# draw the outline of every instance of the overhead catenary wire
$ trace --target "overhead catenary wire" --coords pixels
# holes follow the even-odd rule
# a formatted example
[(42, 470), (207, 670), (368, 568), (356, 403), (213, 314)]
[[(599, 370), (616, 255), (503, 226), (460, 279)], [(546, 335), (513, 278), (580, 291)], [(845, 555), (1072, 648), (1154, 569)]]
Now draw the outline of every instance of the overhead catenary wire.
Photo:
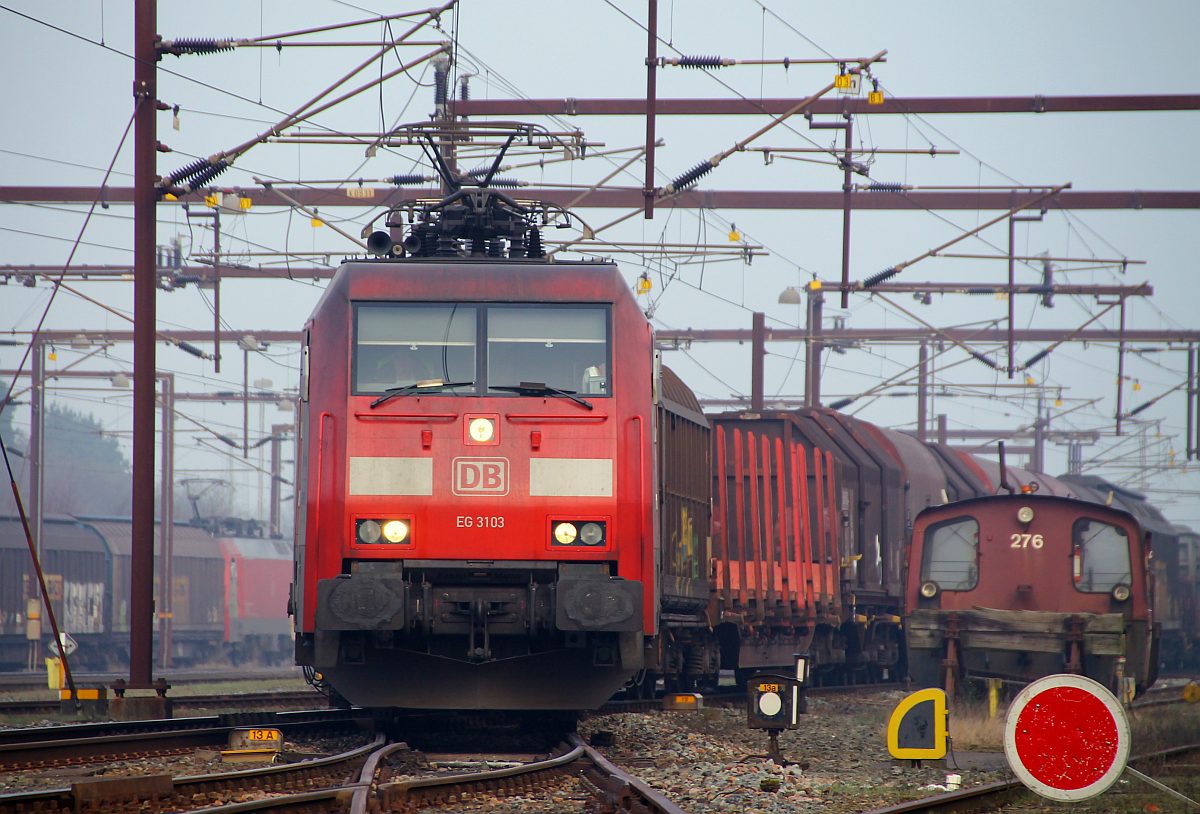
[[(106, 182), (120, 154), (138, 113), (146, 99), (139, 97), (134, 105), (134, 109), (119, 140), (104, 176), (104, 182)], [(79, 247), (80, 242), (91, 220), (91, 215), (100, 201), (104, 186), (102, 183), (79, 230), (64, 267), (64, 271), (72, 262)], [(58, 279), (34, 330), (34, 338), (44, 325), (60, 288), (65, 288), (62, 282), (63, 273)], [(31, 342), (26, 348), (17, 367), (18, 373), (23, 370), (35, 343)], [(5, 394), (4, 403), (9, 402), (16, 381), (15, 377)]]

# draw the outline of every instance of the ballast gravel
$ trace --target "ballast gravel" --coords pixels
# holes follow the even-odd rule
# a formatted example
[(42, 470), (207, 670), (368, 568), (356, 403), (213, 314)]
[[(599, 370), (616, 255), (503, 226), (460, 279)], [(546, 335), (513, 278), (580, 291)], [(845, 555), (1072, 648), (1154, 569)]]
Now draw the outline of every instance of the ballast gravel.
[(783, 765), (768, 757), (768, 733), (747, 728), (744, 707), (716, 707), (690, 712), (661, 712), (600, 716), (581, 721), (580, 732), (586, 737), (598, 732), (612, 733), (613, 745), (600, 749), (610, 760), (659, 790), (690, 814), (739, 814), (750, 811), (771, 814), (860, 812), (938, 793), (947, 783), (947, 774), (958, 774), (963, 787), (1010, 777), (1001, 753), (973, 759), (971, 765), (983, 764), (986, 768), (966, 768), (966, 759), (957, 767), (951, 752), (949, 769), (944, 761), (898, 761), (890, 757), (886, 745), (887, 718), (906, 693), (892, 692), (869, 696), (812, 696), (797, 730), (780, 733), (779, 744)]

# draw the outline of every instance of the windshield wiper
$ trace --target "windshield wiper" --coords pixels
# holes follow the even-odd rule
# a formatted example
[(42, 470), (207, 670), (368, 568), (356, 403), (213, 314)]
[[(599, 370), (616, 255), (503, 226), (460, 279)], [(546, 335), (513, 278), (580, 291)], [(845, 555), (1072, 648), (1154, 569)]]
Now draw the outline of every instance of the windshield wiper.
[(551, 387), (541, 382), (523, 382), (514, 386), (505, 386), (489, 385), (487, 389), (513, 392), (522, 395), (552, 395), (567, 398), (590, 410), (595, 409), (591, 403), (577, 396), (575, 391), (565, 390)]
[(373, 409), (395, 397), (417, 394), (441, 392), (442, 390), (475, 385), (473, 381), (463, 382), (446, 382), (434, 379), (418, 381), (404, 386), (390, 388), (368, 405)]

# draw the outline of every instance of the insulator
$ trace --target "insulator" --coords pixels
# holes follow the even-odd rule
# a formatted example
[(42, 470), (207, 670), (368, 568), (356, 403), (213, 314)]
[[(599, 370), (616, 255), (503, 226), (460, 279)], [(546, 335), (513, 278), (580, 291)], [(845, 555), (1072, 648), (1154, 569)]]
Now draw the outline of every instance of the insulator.
[(439, 60), (434, 63), (435, 71), (435, 105), (439, 107), (445, 106), (447, 102), (448, 96), (449, 60)]
[(408, 185), (418, 185), (426, 182), (426, 177), (418, 174), (398, 174), (392, 176), (387, 179), (390, 183), (397, 186)]
[(524, 258), (526, 255), (526, 249), (525, 236), (523, 232), (518, 232), (510, 238), (509, 253), (509, 258)]
[(208, 358), (208, 356), (203, 350), (192, 344), (182, 340), (177, 343), (179, 348), (184, 351), (199, 358)]
[(229, 164), (224, 161), (221, 161), (216, 164), (211, 164), (192, 179), (184, 186), (189, 192), (204, 186), (228, 169)]
[(544, 254), (541, 239), (540, 230), (535, 226), (531, 226), (528, 232), (528, 240), (526, 250), (526, 256), (532, 258), (542, 258)]
[(437, 238), (436, 249), (436, 256), (446, 257), (459, 256), (459, 251), (458, 244), (454, 237), (442, 236)]
[(965, 292), (967, 295), (989, 295), (995, 293), (995, 288), (989, 287), (968, 287)]
[(1131, 417), (1140, 413), (1150, 407), (1155, 402), (1150, 401), (1130, 411), (1126, 416)]
[(167, 175), (162, 181), (164, 186), (173, 186), (181, 181), (192, 177), (200, 172), (210, 165), (207, 159), (198, 159)]
[(522, 186), (522, 180), (508, 177), (493, 177), (488, 184), (488, 188), (517, 188)]
[(719, 68), (724, 67), (723, 59), (714, 55), (712, 56), (683, 56), (679, 58), (678, 63), (679, 67), (684, 68)]
[(197, 55), (210, 54), (233, 50), (234, 47), (229, 40), (220, 40), (212, 38), (180, 38), (171, 40), (164, 40), (159, 47), (161, 51), (175, 55), (193, 54)]
[(1026, 369), (1030, 368), (1048, 355), (1052, 351), (1049, 349), (1045, 349), (1040, 351), (1031, 357), (1025, 362), (1024, 366)]
[(698, 164), (671, 182), (670, 188), (675, 191), (681, 190), (697, 181), (712, 170), (714, 167), (711, 161), (706, 160)]
[(848, 406), (856, 400), (852, 398), (844, 398), (830, 403), (829, 407), (834, 410), (840, 410)]
[(1042, 306), (1049, 308), (1053, 308), (1054, 278), (1054, 265), (1048, 261), (1043, 261), (1043, 282), (1045, 290), (1042, 295)]
[(481, 236), (472, 236), (471, 241), (470, 252), (471, 256), (485, 256), (487, 252), (485, 239)]
[(223, 160), (211, 164), (207, 159), (199, 159), (174, 172), (162, 179), (162, 187), (168, 188), (176, 186), (186, 181), (185, 187), (189, 191), (205, 185), (227, 169), (230, 165)]
[(897, 275), (901, 269), (894, 267), (890, 267), (867, 278), (863, 283), (863, 287), (868, 289), (880, 284)]
[(899, 182), (871, 182), (867, 187), (867, 191), (874, 192), (885, 192), (898, 193), (904, 190), (904, 185)]
[[(488, 182), (488, 188), (516, 188), (522, 186), (523, 182), (518, 179), (495, 176)], [(468, 171), (466, 175), (477, 182), (481, 182), (491, 170), (490, 166), (478, 167)]]
[(993, 369), (999, 369), (997, 363), (988, 357), (981, 353), (973, 350), (968, 350), (968, 353), (974, 358), (984, 364)]
[(497, 239), (487, 240), (487, 257), (499, 258), (504, 256), (504, 244), (502, 240)]
[(460, 100), (465, 101), (469, 101), (470, 99), (469, 76), (464, 76), (460, 78)]

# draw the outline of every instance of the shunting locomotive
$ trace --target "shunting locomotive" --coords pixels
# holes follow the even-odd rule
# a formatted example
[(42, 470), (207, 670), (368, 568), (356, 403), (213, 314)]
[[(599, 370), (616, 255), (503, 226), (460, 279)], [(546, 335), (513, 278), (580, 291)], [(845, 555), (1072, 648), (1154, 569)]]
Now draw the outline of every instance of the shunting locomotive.
[(1150, 546), (1137, 519), (1125, 511), (1073, 497), (1015, 493), (966, 500), (927, 509), (918, 516), (913, 531), (907, 587), (906, 631), (910, 674), (917, 684), (952, 688), (969, 678), (1025, 683), (1060, 671), (1090, 676), (1116, 691), (1146, 689), (1157, 676), (1156, 634), (1149, 565)]

